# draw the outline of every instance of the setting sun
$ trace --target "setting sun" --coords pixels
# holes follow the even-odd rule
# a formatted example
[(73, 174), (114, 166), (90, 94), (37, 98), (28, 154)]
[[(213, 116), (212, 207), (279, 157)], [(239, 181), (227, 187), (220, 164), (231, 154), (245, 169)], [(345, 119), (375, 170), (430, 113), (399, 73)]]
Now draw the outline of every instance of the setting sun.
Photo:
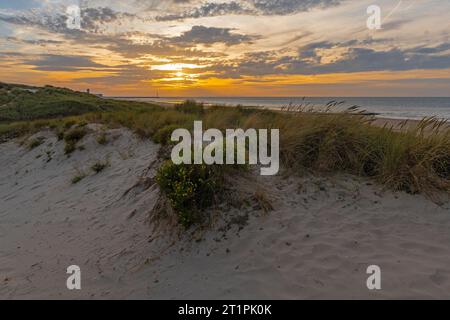
[(202, 66), (195, 65), (195, 64), (175, 63), (170, 63), (172, 64), (157, 65), (151, 66), (151, 70), (168, 71), (183, 71), (183, 69), (193, 69), (202, 68)]

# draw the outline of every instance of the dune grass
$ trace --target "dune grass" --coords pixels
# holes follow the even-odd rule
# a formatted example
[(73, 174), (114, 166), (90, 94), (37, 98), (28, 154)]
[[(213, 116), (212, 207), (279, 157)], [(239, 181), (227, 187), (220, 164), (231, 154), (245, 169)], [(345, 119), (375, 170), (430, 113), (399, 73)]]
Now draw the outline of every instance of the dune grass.
[(76, 173), (78, 174), (76, 175), (71, 179), (71, 183), (74, 184), (76, 184), (83, 180), (83, 179), (88, 176), (85, 173), (81, 172), (80, 173)]
[[(416, 126), (404, 127), (400, 130), (386, 126), (378, 127), (372, 124), (373, 118), (362, 114), (355, 108), (339, 112), (333, 112), (333, 104), (329, 105), (323, 113), (305, 108), (296, 108), (290, 107), (283, 112), (239, 107), (235, 108), (216, 106), (207, 108), (200, 104), (190, 101), (174, 107), (144, 106), (121, 101), (126, 107), (111, 111), (99, 111), (60, 119), (40, 120), (0, 124), (0, 137), (9, 138), (36, 131), (43, 127), (49, 127), (55, 130), (66, 131), (76, 123), (101, 123), (111, 128), (118, 127), (127, 127), (144, 139), (150, 138), (164, 145), (169, 145), (171, 132), (178, 128), (192, 129), (195, 120), (202, 120), (205, 128), (217, 128), (222, 130), (236, 128), (251, 128), (280, 129), (280, 156), (282, 168), (296, 174), (301, 174), (308, 171), (320, 174), (330, 174), (343, 172), (373, 179), (392, 190), (413, 193), (423, 193), (431, 197), (439, 193), (450, 194), (450, 131), (447, 124), (433, 118), (425, 119)], [(182, 223), (187, 226), (195, 220), (195, 214), (186, 214), (188, 207), (192, 212), (203, 210), (206, 205), (190, 194), (192, 183), (202, 190), (204, 181), (222, 180), (223, 176), (201, 168), (191, 169), (165, 164), (161, 169), (158, 180), (161, 188), (172, 200), (172, 204), (179, 210)], [(201, 199), (210, 204), (215, 196), (214, 192), (204, 192)], [(184, 198), (178, 195), (187, 193)]]
[(85, 127), (80, 125), (73, 128), (68, 131), (63, 135), (65, 143), (65, 148), (64, 150), (66, 155), (70, 155), (72, 153), (76, 150), (77, 144), (87, 133), (87, 131)]
[(127, 127), (143, 138), (150, 138), (163, 145), (170, 144), (170, 133), (177, 128), (192, 129), (194, 120), (202, 120), (205, 128), (217, 128), (223, 130), (230, 128), (280, 128), (280, 155), (283, 167), (294, 172), (302, 172), (306, 170), (322, 173), (345, 172), (372, 178), (392, 189), (410, 192), (431, 194), (437, 191), (450, 192), (450, 131), (444, 123), (432, 118), (424, 120), (416, 126), (398, 131), (388, 127), (377, 127), (371, 124), (373, 119), (364, 115), (352, 112), (329, 113), (299, 112), (282, 112), (252, 109), (222, 107), (218, 106), (205, 109), (202, 105), (192, 107), (193, 101), (174, 108), (165, 108), (150, 106), (146, 108), (130, 108), (126, 111), (97, 112), (61, 119), (40, 120), (14, 123), (0, 125), (0, 136), (12, 137), (35, 132), (44, 127), (48, 127), (65, 132), (64, 137), (66, 141), (77, 141), (71, 137), (78, 133), (65, 129), (77, 123), (102, 123), (109, 127)]
[(96, 112), (126, 110), (131, 107), (138, 108), (145, 108), (150, 105), (137, 102), (126, 102), (117, 100), (103, 99), (95, 95), (79, 92), (64, 88), (59, 88), (50, 86), (40, 87), (0, 83), (0, 122), (26, 121), (28, 120), (58, 118), (75, 115), (79, 115), (91, 112)]
[(37, 137), (39, 138), (32, 139), (28, 144), (28, 148), (31, 150), (35, 149), (36, 148), (43, 144), (45, 140), (45, 138), (41, 137)]
[(416, 193), (425, 193), (430, 195), (438, 191), (450, 192), (450, 178), (449, 174), (450, 158), (450, 135), (448, 129), (443, 129), (443, 124), (433, 119), (425, 119), (414, 128), (398, 132), (390, 128), (379, 128), (370, 124), (370, 119), (360, 115), (338, 114), (327, 116), (311, 115), (307, 116), (299, 115), (280, 123), (281, 133), (281, 160), (288, 167), (296, 169), (306, 168), (319, 172), (348, 172), (359, 176), (372, 177), (382, 184), (394, 190)]
[[(377, 127), (372, 124), (373, 118), (351, 110), (337, 113), (293, 112), (280, 112), (264, 110), (252, 110), (241, 108), (215, 107), (202, 110), (195, 109), (191, 112), (171, 110), (135, 115), (129, 113), (127, 121), (122, 123), (142, 136), (152, 138), (162, 144), (169, 144), (170, 131), (180, 127), (192, 129), (194, 120), (203, 120), (204, 128), (218, 128), (224, 130), (228, 128), (280, 128), (280, 153), (282, 167), (294, 174), (301, 174), (307, 171), (317, 174), (332, 174), (342, 172), (373, 179), (387, 188), (396, 191), (403, 191), (414, 194), (423, 193), (436, 200), (436, 195), (450, 194), (450, 132), (444, 123), (432, 118), (425, 119), (416, 126), (399, 130), (389, 127)], [(204, 207), (198, 204), (198, 199), (192, 193), (192, 186), (204, 183), (205, 179), (195, 171), (202, 169), (194, 166), (178, 178), (172, 175), (178, 170), (166, 164), (160, 170), (158, 182), (161, 188), (169, 198), (174, 208), (179, 214), (181, 223), (186, 226), (198, 220)], [(217, 198), (217, 193), (194, 193), (203, 199), (210, 199), (205, 203), (214, 203)], [(219, 171), (211, 176), (218, 181), (223, 181), (223, 177), (227, 172)], [(116, 115), (110, 114), (102, 118), (107, 123)], [(186, 193), (185, 197), (179, 196), (186, 190), (191, 191)], [(168, 173), (171, 179), (162, 179)], [(171, 182), (179, 184), (175, 188)], [(221, 193), (222, 187), (216, 187)]]
[(410, 192), (431, 194), (437, 191), (450, 192), (450, 132), (444, 123), (432, 118), (424, 120), (415, 127), (399, 131), (388, 127), (377, 127), (371, 124), (372, 118), (354, 112), (324, 113), (299, 112), (287, 113), (264, 110), (252, 110), (240, 108), (214, 107), (199, 112), (195, 108), (193, 112), (179, 111), (172, 109), (140, 113), (128, 112), (126, 118), (117, 113), (86, 115), (87, 121), (97, 121), (108, 124), (118, 124), (128, 127), (143, 137), (153, 138), (163, 144), (169, 143), (170, 132), (177, 127), (192, 129), (194, 120), (202, 120), (205, 128), (216, 128), (224, 130), (228, 128), (280, 128), (280, 154), (283, 167), (298, 172), (306, 170), (322, 173), (345, 172), (372, 178), (392, 189)]
[(106, 169), (110, 165), (108, 161), (98, 161), (91, 166), (91, 170), (96, 174), (100, 173), (101, 172)]
[(98, 144), (102, 145), (106, 145), (108, 143), (108, 139), (105, 132), (102, 132), (101, 134), (97, 136), (96, 140)]

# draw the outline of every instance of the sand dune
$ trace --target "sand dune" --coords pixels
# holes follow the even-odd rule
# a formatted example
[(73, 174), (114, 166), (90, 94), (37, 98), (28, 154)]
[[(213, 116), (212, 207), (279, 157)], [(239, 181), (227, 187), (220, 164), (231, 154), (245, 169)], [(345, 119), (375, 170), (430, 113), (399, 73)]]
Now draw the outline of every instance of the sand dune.
[[(450, 294), (450, 206), (448, 202), (440, 206), (422, 196), (387, 192), (367, 181), (346, 175), (323, 178), (313, 177), (265, 177), (241, 178), (234, 183), (244, 190), (264, 190), (274, 206), (274, 211), (266, 213), (254, 203), (240, 209), (222, 208), (221, 216), (209, 230), (194, 234), (158, 233), (146, 222), (159, 194), (158, 187), (145, 182), (155, 174), (149, 166), (157, 157), (158, 145), (139, 139), (125, 129), (107, 130), (108, 144), (102, 147), (96, 141), (100, 126), (90, 125), (91, 133), (80, 142), (85, 148), (68, 158), (63, 154), (64, 143), (57, 140), (52, 132), (41, 132), (34, 137), (45, 137), (45, 143), (31, 151), (14, 140), (0, 145), (0, 299), (64, 299), (77, 298), (100, 299), (254, 299), (383, 298), (448, 298)], [(366, 267), (374, 264), (380, 266), (382, 273), (382, 290), (370, 292), (366, 286)], [(81, 266), (82, 291), (69, 291), (66, 287), (66, 268), (73, 264)], [(111, 165), (97, 175), (89, 169), (98, 160), (107, 160)], [(77, 184), (72, 184), (71, 179), (82, 171), (88, 175)]]

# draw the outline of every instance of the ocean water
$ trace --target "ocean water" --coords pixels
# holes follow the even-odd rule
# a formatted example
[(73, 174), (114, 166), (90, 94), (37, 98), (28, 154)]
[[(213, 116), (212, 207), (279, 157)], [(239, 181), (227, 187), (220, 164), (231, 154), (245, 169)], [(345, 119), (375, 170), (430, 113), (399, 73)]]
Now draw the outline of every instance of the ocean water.
[(362, 109), (370, 113), (375, 113), (378, 117), (400, 119), (421, 119), (425, 117), (435, 116), (440, 119), (446, 119), (450, 120), (450, 97), (341, 97), (337, 98), (331, 97), (308, 97), (304, 98), (294, 97), (199, 97), (151, 98), (143, 98), (132, 98), (133, 100), (148, 101), (156, 101), (174, 103), (181, 102), (188, 99), (194, 100), (208, 104), (216, 104), (232, 106), (241, 105), (274, 108), (281, 108), (290, 104), (298, 105), (307, 103), (317, 108), (322, 107), (331, 101), (337, 101), (342, 102), (339, 109), (347, 108), (356, 105)]

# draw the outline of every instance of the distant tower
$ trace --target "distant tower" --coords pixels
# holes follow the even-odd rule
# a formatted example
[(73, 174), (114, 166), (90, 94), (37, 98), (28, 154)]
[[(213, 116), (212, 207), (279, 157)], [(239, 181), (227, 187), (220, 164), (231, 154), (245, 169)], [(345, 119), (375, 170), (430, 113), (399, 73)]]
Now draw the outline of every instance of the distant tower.
[(87, 92), (89, 95), (90, 93), (90, 89), (88, 87)]

